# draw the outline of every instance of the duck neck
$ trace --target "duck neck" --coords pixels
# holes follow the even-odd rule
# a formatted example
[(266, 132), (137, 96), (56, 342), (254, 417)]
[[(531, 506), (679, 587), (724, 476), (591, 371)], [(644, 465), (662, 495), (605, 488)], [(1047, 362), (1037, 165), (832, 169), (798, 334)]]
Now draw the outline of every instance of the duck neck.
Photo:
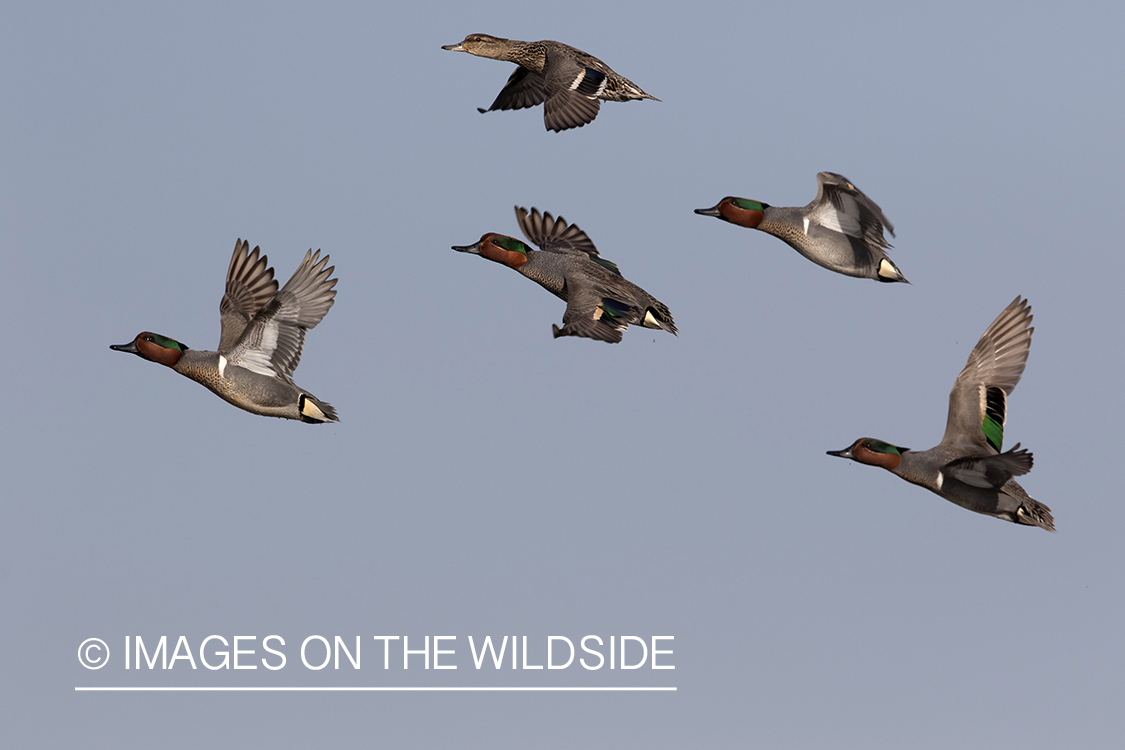
[(505, 60), (516, 63), (532, 71), (541, 73), (546, 67), (546, 47), (538, 42), (527, 42), (512, 40), (504, 55)]
[(764, 211), (763, 219), (756, 228), (761, 231), (768, 233), (796, 246), (802, 246), (808, 243), (809, 239), (805, 233), (802, 218), (795, 213), (791, 216), (786, 215), (783, 209), (777, 209), (770, 207)]
[(919, 456), (913, 451), (903, 451), (901, 460), (896, 468), (888, 470), (905, 480), (912, 483), (932, 490), (936, 488), (936, 474), (927, 466), (925, 461), (916, 460)]
[(200, 381), (213, 376), (219, 366), (219, 353), (214, 351), (203, 351), (190, 349), (183, 353), (172, 369), (190, 378)]

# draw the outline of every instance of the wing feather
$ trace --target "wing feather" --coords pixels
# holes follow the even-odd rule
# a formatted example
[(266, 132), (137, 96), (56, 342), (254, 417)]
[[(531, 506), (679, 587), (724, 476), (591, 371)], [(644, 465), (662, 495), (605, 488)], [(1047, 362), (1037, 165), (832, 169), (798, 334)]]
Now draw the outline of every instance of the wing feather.
[(269, 266), (267, 256), (260, 254), (260, 248), (256, 246), (250, 252), (248, 242), (238, 239), (228, 269), (225, 292), (220, 304), (221, 322), (221, 333), (218, 351), (224, 353), (230, 350), (238, 340), (249, 322), (278, 292), (278, 283), (274, 277), (274, 270)]
[[(1016, 387), (1026, 366), (1033, 332), (1031, 308), (1027, 301), (1017, 296), (986, 330), (970, 354), (966, 365), (957, 378), (951, 391), (946, 431), (941, 444), (969, 450), (982, 450), (998, 454), (1006, 417), (1006, 398)], [(986, 428), (985, 419), (991, 420)], [(990, 430), (994, 435), (985, 435)]]
[(338, 280), (330, 277), (335, 268), (326, 265), (330, 256), (320, 257), (320, 252), (310, 250), (293, 276), (276, 295), (249, 323), (228, 357), (230, 364), (244, 367), (259, 374), (289, 379), (299, 363), (307, 330), (315, 327), (333, 305), (336, 292), (334, 288)]

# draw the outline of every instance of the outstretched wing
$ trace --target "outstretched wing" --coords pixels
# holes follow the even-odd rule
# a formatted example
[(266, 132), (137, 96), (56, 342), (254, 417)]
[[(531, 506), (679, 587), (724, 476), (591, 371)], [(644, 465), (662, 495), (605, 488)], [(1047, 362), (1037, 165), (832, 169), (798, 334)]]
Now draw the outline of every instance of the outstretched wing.
[(325, 267), (329, 259), (327, 255), (321, 260), (319, 249), (315, 254), (310, 250), (293, 276), (275, 297), (252, 319), (228, 356), (228, 364), (240, 366), (263, 375), (289, 379), (299, 363), (306, 331), (319, 323), (334, 303), (336, 279), (330, 277), (335, 267)]
[(225, 292), (220, 304), (221, 322), (221, 333), (218, 351), (224, 353), (231, 349), (239, 339), (250, 320), (274, 297), (278, 290), (278, 283), (265, 255), (260, 255), (260, 248), (256, 246), (250, 251), (248, 242), (238, 239), (228, 269)]
[(1027, 301), (1018, 296), (990, 325), (972, 351), (965, 367), (957, 378), (951, 391), (947, 426), (941, 444), (956, 447), (967, 452), (982, 451), (999, 454), (1002, 448), (1003, 429), (1006, 422), (1006, 399), (1019, 382), (1026, 365), (1033, 333), (1031, 308)]
[(544, 102), (547, 96), (544, 87), (545, 80), (542, 75), (521, 66), (517, 66), (516, 70), (512, 73), (505, 85), (492, 104), (488, 109), (477, 108), (480, 113), (497, 110), (515, 110), (532, 107)]
[(529, 213), (527, 209), (517, 206), (515, 210), (521, 230), (528, 240), (546, 252), (583, 254), (620, 277), (620, 272), (616, 264), (601, 258), (595, 246), (586, 233), (575, 225), (567, 223), (563, 217), (554, 218), (549, 212), (540, 213), (534, 206)]

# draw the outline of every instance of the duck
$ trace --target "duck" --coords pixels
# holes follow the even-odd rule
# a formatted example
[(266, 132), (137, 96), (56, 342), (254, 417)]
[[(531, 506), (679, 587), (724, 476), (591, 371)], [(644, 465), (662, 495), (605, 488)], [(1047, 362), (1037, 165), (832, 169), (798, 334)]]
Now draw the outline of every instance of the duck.
[(485, 233), (477, 243), (465, 246), (451, 246), (456, 251), (478, 255), (509, 267), (537, 283), (567, 303), (562, 327), (552, 324), (553, 337), (578, 336), (611, 343), (619, 343), (628, 324), (678, 333), (669, 308), (641, 288), (624, 278), (616, 264), (602, 258), (589, 236), (576, 225), (568, 223), (561, 215), (556, 219), (548, 212), (516, 206), (515, 211), (521, 231), (538, 250), (515, 238), (495, 233)]
[(877, 205), (844, 176), (831, 172), (821, 172), (817, 174), (818, 190), (815, 199), (804, 207), (776, 207), (759, 201), (727, 196), (712, 208), (694, 210), (696, 214), (718, 218), (737, 225), (762, 231), (780, 238), (809, 260), (829, 270), (848, 276), (872, 279), (882, 282), (909, 282), (894, 263), (887, 257), (886, 250), (892, 247), (884, 237), (884, 228), (894, 237), (894, 227)]
[(1049, 507), (1031, 498), (1014, 478), (1029, 473), (1033, 464), (1033, 454), (1017, 445), (1001, 453), (1007, 414), (1007, 398), (1018, 383), (1026, 366), (1033, 332), (1031, 306), (1018, 295), (986, 330), (970, 354), (966, 365), (956, 379), (950, 394), (946, 431), (939, 445), (919, 452), (874, 438), (861, 438), (843, 450), (827, 451), (828, 455), (849, 459), (862, 464), (881, 467), (968, 510), (1021, 525), (1035, 526), (1054, 533), (1054, 521)]
[(477, 108), (482, 113), (498, 110), (515, 110), (545, 104), (544, 120), (547, 130), (557, 132), (581, 127), (593, 121), (599, 112), (600, 101), (659, 100), (643, 91), (639, 86), (615, 72), (603, 61), (571, 46), (552, 40), (529, 42), (501, 38), (485, 34), (470, 34), (460, 43), (442, 46), (445, 51), (460, 51), (482, 57), (516, 63), (517, 67), (489, 109)]
[(326, 267), (330, 256), (309, 250), (290, 280), (280, 290), (267, 257), (240, 238), (236, 243), (228, 269), (225, 292), (220, 304), (221, 334), (217, 351), (195, 350), (169, 337), (144, 330), (127, 344), (109, 346), (113, 350), (132, 354), (168, 367), (206, 387), (228, 403), (253, 414), (316, 423), (339, 422), (336, 409), (294, 383), (292, 375), (300, 360), (306, 331), (318, 325), (335, 302), (337, 278), (330, 278), (335, 266)]

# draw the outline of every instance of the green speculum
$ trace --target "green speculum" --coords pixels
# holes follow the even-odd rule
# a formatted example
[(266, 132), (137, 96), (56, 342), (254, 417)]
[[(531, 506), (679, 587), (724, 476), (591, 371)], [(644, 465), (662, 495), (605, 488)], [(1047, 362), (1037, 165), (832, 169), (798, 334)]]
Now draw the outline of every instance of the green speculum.
[(1005, 393), (999, 387), (989, 387), (986, 392), (985, 416), (982, 422), (982, 430), (987, 440), (997, 451), (1001, 451), (1006, 407)]
[(991, 416), (986, 415), (982, 423), (982, 430), (987, 441), (999, 452), (1002, 450), (1003, 430), (1003, 425)]
[(621, 318), (627, 316), (631, 309), (629, 305), (610, 298), (602, 298), (602, 308), (604, 313), (614, 318)]

